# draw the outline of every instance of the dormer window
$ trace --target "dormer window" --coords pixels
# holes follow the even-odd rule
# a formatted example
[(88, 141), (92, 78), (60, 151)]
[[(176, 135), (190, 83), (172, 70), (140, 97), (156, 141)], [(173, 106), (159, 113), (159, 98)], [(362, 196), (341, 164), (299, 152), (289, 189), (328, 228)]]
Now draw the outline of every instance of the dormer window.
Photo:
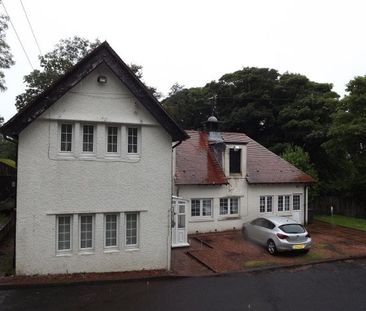
[(230, 174), (240, 174), (241, 172), (241, 148), (240, 148), (237, 146), (233, 147), (235, 148), (230, 148), (229, 153), (229, 170)]
[(72, 132), (73, 128), (72, 124), (61, 124), (61, 138), (60, 151), (65, 152), (71, 152), (72, 150)]

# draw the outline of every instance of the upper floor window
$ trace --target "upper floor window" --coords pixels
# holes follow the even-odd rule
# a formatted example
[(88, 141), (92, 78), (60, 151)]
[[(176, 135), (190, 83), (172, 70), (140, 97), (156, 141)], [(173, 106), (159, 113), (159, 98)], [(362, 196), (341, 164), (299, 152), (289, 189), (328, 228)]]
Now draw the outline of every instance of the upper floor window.
[(94, 150), (94, 126), (92, 125), (83, 125), (83, 149), (82, 147), (83, 152), (93, 152)]
[(229, 151), (229, 170), (230, 174), (241, 173), (241, 149), (234, 148), (230, 148)]
[(191, 215), (192, 217), (199, 216), (212, 216), (212, 200), (210, 199), (192, 199), (191, 202)]
[(138, 153), (138, 129), (129, 127), (128, 130), (128, 153)]
[(272, 212), (273, 208), (273, 197), (271, 196), (260, 196), (260, 213), (268, 212)]
[(220, 201), (220, 215), (233, 215), (238, 214), (239, 210), (239, 198), (235, 197), (237, 198), (221, 198)]
[(72, 150), (72, 132), (73, 128), (72, 124), (61, 124), (61, 141), (60, 150), (64, 152), (71, 152)]
[(108, 130), (107, 137), (107, 152), (113, 153), (117, 153), (118, 149), (118, 127), (114, 126), (109, 126), (107, 132)]

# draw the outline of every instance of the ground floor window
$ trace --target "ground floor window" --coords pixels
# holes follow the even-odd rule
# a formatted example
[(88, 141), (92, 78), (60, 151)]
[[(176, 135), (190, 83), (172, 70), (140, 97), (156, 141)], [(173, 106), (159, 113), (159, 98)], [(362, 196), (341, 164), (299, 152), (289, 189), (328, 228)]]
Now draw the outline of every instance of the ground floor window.
[(72, 216), (68, 215), (59, 215), (61, 216), (57, 216), (57, 251), (70, 251), (72, 246), (71, 242), (72, 230)]
[(235, 197), (231, 197), (233, 198), (220, 198), (220, 215), (237, 215), (239, 212), (239, 198)]
[(126, 213), (126, 246), (137, 246), (138, 242), (138, 213)]
[(293, 210), (300, 210), (300, 195), (298, 194), (294, 194), (293, 197)]
[(278, 211), (280, 212), (285, 211), (289, 211), (290, 209), (290, 196), (288, 195), (281, 195), (279, 196), (278, 197)]
[(94, 240), (93, 242), (94, 234), (94, 215), (80, 215), (79, 221), (80, 227), (79, 226), (80, 234), (80, 249), (84, 250), (85, 249), (91, 249), (93, 248)]
[(260, 213), (271, 212), (272, 212), (273, 208), (273, 197), (271, 196), (260, 196)]
[(191, 202), (191, 216), (194, 217), (211, 217), (212, 215), (212, 199), (192, 199)]
[(105, 247), (117, 247), (118, 227), (118, 215), (114, 214), (106, 214), (105, 217)]

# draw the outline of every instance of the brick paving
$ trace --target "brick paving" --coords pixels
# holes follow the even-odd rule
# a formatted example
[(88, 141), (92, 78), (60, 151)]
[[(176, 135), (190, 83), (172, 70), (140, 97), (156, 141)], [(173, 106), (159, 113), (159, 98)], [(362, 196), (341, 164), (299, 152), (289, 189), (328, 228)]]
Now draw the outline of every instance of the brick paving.
[(222, 272), (243, 271), (254, 268), (260, 267), (310, 263), (322, 260), (345, 258), (352, 256), (366, 256), (366, 232), (333, 225), (316, 221), (312, 224), (308, 226), (308, 230), (311, 234), (313, 241), (313, 246), (308, 254), (290, 253), (282, 253), (277, 256), (271, 256), (263, 247), (253, 243), (244, 239), (240, 231), (231, 231), (216, 233), (200, 234), (190, 236), (190, 247), (182, 249), (172, 249), (172, 268), (174, 273), (184, 275), (202, 275)]

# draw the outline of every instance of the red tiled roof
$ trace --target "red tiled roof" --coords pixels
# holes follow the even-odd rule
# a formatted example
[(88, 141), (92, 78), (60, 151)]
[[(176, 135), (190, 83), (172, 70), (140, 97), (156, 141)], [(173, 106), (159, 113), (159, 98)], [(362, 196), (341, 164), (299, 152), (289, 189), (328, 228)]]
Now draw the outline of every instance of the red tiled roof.
[(176, 184), (202, 184), (206, 185), (219, 184), (226, 184), (227, 180), (223, 171), (213, 154), (208, 145), (208, 136), (206, 132), (188, 131), (186, 132), (190, 137), (188, 140), (184, 141), (180, 145), (176, 147), (176, 167), (175, 180)]
[[(247, 143), (247, 180), (249, 184), (264, 183), (313, 183), (314, 179), (258, 143), (242, 133), (221, 132), (224, 143)], [(176, 184), (221, 184), (228, 183), (222, 169), (215, 159), (211, 151), (208, 147), (207, 133), (194, 131), (186, 131), (191, 138), (183, 142), (177, 147), (176, 154)]]

